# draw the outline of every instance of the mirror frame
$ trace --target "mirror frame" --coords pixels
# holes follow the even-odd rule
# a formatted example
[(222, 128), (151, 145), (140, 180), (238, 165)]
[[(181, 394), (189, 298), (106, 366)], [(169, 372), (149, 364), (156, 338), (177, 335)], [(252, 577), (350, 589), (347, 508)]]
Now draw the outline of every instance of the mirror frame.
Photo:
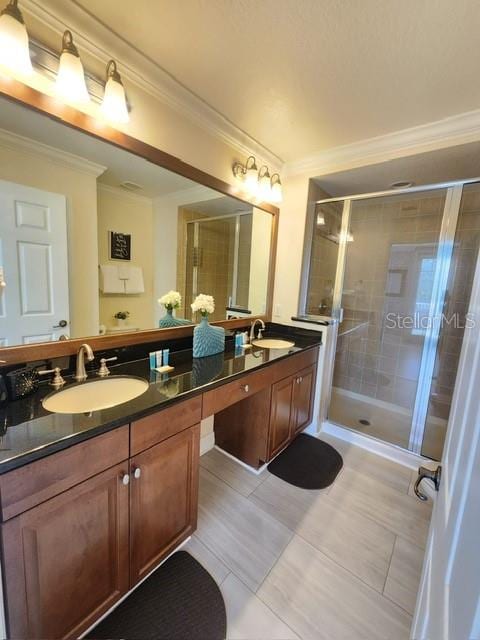
[[(279, 213), (279, 208), (267, 202), (260, 203), (239, 194), (233, 185), (215, 177), (151, 145), (98, 121), (97, 119), (34, 89), (16, 80), (0, 76), (0, 96), (44, 115), (57, 122), (134, 154), (150, 162), (225, 195), (247, 203), (272, 215), (272, 224), (268, 279), (268, 289), (265, 314), (234, 320), (217, 321), (212, 324), (230, 329), (243, 327), (256, 317), (271, 322), (272, 314)], [(46, 342), (8, 347), (0, 347), (0, 357), (7, 365), (30, 362), (75, 354), (81, 344), (87, 340), (94, 350), (103, 350), (125, 346), (186, 337), (193, 334), (194, 324), (171, 329), (149, 329), (108, 336), (88, 336), (56, 342)]]

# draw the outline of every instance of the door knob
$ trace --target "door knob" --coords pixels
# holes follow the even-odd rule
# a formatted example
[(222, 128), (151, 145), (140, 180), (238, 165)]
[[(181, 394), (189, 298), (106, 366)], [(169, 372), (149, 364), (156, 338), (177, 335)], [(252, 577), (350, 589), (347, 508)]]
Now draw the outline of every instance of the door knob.
[(68, 324), (69, 323), (65, 320), (60, 320), (58, 324), (57, 325), (53, 325), (53, 328), (63, 328), (67, 326)]
[(423, 479), (428, 479), (432, 481), (434, 485), (436, 491), (438, 491), (440, 486), (441, 478), (441, 464), (434, 470), (432, 470), (422, 466), (418, 469), (418, 476), (414, 486), (414, 493), (419, 499), (423, 501), (427, 501), (428, 497), (424, 493), (420, 491), (419, 486)]
[(248, 393), (249, 391), (249, 386), (247, 383), (246, 385), (242, 385), (244, 386), (242, 387), (245, 393)]
[(139, 479), (141, 475), (141, 469), (137, 467), (137, 468), (134, 469), (134, 473), (133, 474), (135, 479)]
[(120, 477), (122, 482), (125, 486), (129, 484), (130, 480), (130, 478), (129, 474), (125, 473), (122, 473)]

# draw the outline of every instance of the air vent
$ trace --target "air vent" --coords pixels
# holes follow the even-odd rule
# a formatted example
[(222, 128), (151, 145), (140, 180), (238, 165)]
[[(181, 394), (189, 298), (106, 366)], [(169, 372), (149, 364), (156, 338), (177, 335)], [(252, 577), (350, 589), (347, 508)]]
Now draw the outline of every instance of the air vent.
[(125, 181), (120, 184), (120, 187), (126, 190), (134, 192), (135, 191), (142, 190), (143, 188), (142, 186), (138, 184), (131, 181)]
[(412, 181), (398, 181), (393, 183), (390, 186), (391, 189), (401, 189), (413, 187), (415, 183)]

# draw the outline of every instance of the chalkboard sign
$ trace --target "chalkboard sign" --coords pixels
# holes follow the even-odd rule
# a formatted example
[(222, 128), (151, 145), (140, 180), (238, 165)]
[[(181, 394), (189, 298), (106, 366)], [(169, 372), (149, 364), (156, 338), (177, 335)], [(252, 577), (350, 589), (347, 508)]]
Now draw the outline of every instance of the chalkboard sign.
[(131, 260), (131, 235), (110, 231), (109, 233), (110, 239), (109, 243), (110, 247), (110, 259), (115, 260)]

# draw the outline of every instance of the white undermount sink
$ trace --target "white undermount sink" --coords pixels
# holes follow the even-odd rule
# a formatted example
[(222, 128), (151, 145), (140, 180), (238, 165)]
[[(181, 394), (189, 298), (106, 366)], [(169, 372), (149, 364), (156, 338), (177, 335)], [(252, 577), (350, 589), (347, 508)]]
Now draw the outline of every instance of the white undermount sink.
[(88, 381), (70, 386), (46, 396), (42, 402), (43, 407), (50, 412), (65, 414), (88, 413), (94, 411), (113, 407), (133, 399), (144, 393), (149, 387), (149, 383), (141, 378), (129, 376), (112, 376), (112, 377)]
[(293, 347), (295, 343), (293, 342), (281, 339), (275, 339), (263, 338), (261, 339), (253, 340), (252, 343), (253, 346), (260, 347), (266, 349), (287, 349)]

